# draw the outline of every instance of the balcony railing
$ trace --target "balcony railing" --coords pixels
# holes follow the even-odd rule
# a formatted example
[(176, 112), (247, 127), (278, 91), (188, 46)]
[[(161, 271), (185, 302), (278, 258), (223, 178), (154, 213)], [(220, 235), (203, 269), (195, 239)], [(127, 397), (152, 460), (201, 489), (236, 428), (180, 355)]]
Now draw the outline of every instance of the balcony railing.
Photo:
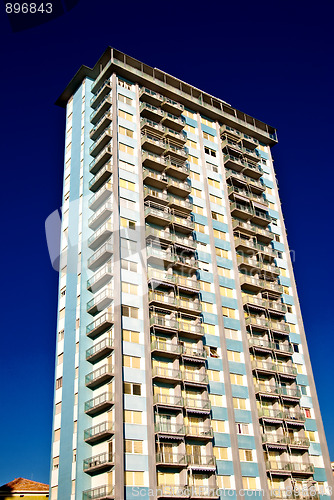
[(213, 430), (212, 428), (208, 426), (195, 425), (191, 425), (186, 427), (186, 435), (190, 437), (198, 437), (211, 439), (213, 436)]
[(153, 397), (153, 404), (169, 407), (182, 407), (184, 403), (183, 397), (174, 395), (159, 394), (155, 394)]
[(109, 220), (100, 226), (88, 240), (88, 247), (94, 250), (100, 246), (109, 237), (113, 231), (113, 226), (111, 220), (110, 218)]
[(91, 473), (97, 472), (97, 471), (111, 468), (114, 464), (114, 455), (111, 453), (102, 453), (89, 458), (88, 458), (83, 461), (83, 468), (84, 472)]
[(99, 424), (89, 428), (84, 431), (84, 440), (89, 443), (95, 442), (103, 439), (108, 437), (112, 435), (114, 431), (114, 427), (112, 422), (103, 422)]
[(180, 424), (174, 424), (166, 422), (157, 422), (159, 423), (155, 423), (155, 432), (157, 433), (168, 434), (181, 435), (185, 435), (185, 426)]
[(88, 220), (88, 226), (92, 229), (93, 229), (97, 228), (104, 218), (112, 213), (112, 202), (108, 201), (102, 205)]
[(288, 438), (283, 434), (267, 433), (262, 435), (262, 443), (265, 444), (276, 444), (287, 445), (288, 443)]
[(113, 349), (113, 339), (109, 335), (108, 337), (99, 342), (90, 348), (86, 350), (86, 360), (92, 362), (94, 362), (102, 357), (111, 353)]
[(170, 465), (186, 467), (187, 463), (185, 454), (175, 453), (166, 453), (168, 452), (162, 453), (162, 452), (156, 454), (156, 463), (159, 464)]
[(113, 317), (112, 313), (108, 311), (108, 312), (102, 314), (101, 316), (91, 323), (87, 325), (86, 330), (86, 335), (92, 338), (94, 338), (99, 334), (108, 329), (113, 323)]
[(303, 412), (294, 410), (284, 410), (283, 413), (283, 417), (285, 420), (296, 421), (304, 422), (306, 419), (305, 415)]
[(154, 313), (150, 315), (150, 325), (153, 326), (159, 326), (163, 328), (175, 330), (179, 329), (178, 328), (178, 323), (176, 319), (167, 318), (165, 315), (159, 314), (154, 314)]
[(115, 498), (114, 493), (114, 488), (115, 487), (107, 485), (106, 485), (98, 487), (83, 491), (83, 495), (82, 500), (110, 500)]
[(90, 278), (87, 281), (87, 289), (93, 292), (93, 293), (100, 288), (110, 280), (113, 274), (113, 266), (111, 261), (109, 261), (101, 268)]
[(205, 399), (185, 397), (184, 406), (189, 409), (192, 410), (209, 412), (211, 409), (211, 404), (209, 399)]
[(106, 382), (112, 379), (114, 375), (114, 371), (113, 367), (111, 363), (106, 363), (106, 364), (95, 370), (91, 372), (85, 376), (85, 385), (90, 388), (93, 388)]
[(109, 160), (98, 172), (89, 182), (89, 189), (94, 192), (96, 192), (99, 188), (112, 174), (112, 165), (110, 161)]
[(264, 418), (283, 419), (283, 411), (278, 409), (275, 409), (264, 407), (260, 408), (258, 408), (258, 414), (260, 418), (264, 417)]
[(95, 270), (103, 264), (104, 264), (106, 260), (110, 258), (113, 253), (113, 247), (111, 243), (107, 242), (102, 245), (99, 249), (94, 252), (87, 262), (88, 268), (94, 271)]
[(166, 306), (169, 306), (176, 307), (176, 297), (163, 293), (159, 292), (149, 291), (148, 298), (149, 302), (157, 302)]
[(209, 379), (207, 374), (205, 373), (199, 373), (195, 371), (190, 371), (184, 370), (182, 373), (182, 377), (183, 381), (187, 383), (194, 384), (206, 385), (209, 383)]
[(94, 415), (103, 411), (105, 411), (110, 408), (113, 404), (114, 398), (113, 394), (110, 392), (106, 392), (85, 402), (84, 409), (85, 413), (89, 415)]
[(207, 468), (214, 469), (216, 468), (216, 460), (214, 456), (206, 455), (203, 456), (194, 454), (195, 455), (187, 455), (187, 464), (190, 466), (199, 466)]
[(151, 351), (158, 351), (171, 355), (177, 355), (182, 353), (182, 347), (181, 345), (166, 341), (157, 340), (151, 343)]
[(181, 381), (182, 378), (181, 371), (176, 369), (160, 367), (161, 366), (156, 366), (152, 368), (152, 376), (153, 378), (164, 379), (169, 379), (179, 381)]
[(90, 197), (89, 202), (89, 208), (92, 210), (96, 210), (96, 208), (110, 197), (111, 197), (112, 191), (112, 183), (109, 181), (103, 185), (100, 190), (98, 190), (95, 194)]

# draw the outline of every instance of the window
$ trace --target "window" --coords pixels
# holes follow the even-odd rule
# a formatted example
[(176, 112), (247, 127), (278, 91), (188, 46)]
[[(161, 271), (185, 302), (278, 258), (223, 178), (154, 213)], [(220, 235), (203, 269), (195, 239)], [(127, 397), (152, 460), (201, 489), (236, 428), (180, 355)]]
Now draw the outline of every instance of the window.
[(213, 122), (208, 119), (201, 116), (201, 123), (208, 126), (212, 127), (214, 126), (214, 122)]
[(188, 139), (186, 143), (186, 146), (196, 149), (197, 148), (197, 144), (196, 142), (189, 139)]
[(221, 267), (218, 266), (217, 269), (218, 275), (223, 277), (230, 278), (231, 278), (231, 271), (232, 270)]
[(237, 434), (243, 434), (248, 435), (249, 433), (249, 425), (247, 424), (241, 423), (237, 423), (236, 426)]
[(125, 423), (138, 424), (142, 424), (142, 412), (138, 411), (129, 410), (125, 410), (124, 413), (124, 421)]
[(124, 95), (120, 94), (118, 96), (119, 101), (124, 103), (128, 105), (132, 105), (132, 99)]
[(216, 151), (207, 147), (206, 145), (204, 148), (205, 153), (213, 157), (216, 157)]
[(129, 121), (133, 121), (133, 115), (122, 110), (119, 110), (118, 113), (119, 117)]
[(224, 433), (225, 431), (225, 422), (220, 420), (211, 420), (211, 426), (214, 432), (219, 432)]
[(124, 252), (123, 255), (128, 251), (130, 255), (130, 253), (132, 253), (136, 252), (137, 248), (137, 243), (134, 241), (129, 240), (124, 238), (121, 238), (121, 247)]
[(61, 428), (57, 429), (54, 432), (54, 442), (59, 441), (60, 439), (60, 429)]
[(119, 150), (127, 154), (134, 155), (134, 148), (128, 145), (121, 143), (119, 143)]
[(203, 326), (205, 334), (214, 335), (216, 335), (216, 332), (215, 325), (211, 325), (209, 324), (203, 323)]
[(193, 205), (193, 212), (200, 215), (204, 215), (204, 211), (202, 207), (195, 205)]
[(122, 135), (124, 135), (128, 137), (133, 138), (134, 134), (135, 133), (131, 130), (120, 125), (119, 128), (119, 133)]
[(199, 163), (199, 161), (197, 157), (190, 155), (188, 155), (188, 158), (189, 162), (194, 163), (192, 164), (198, 165)]
[(240, 352), (228, 350), (227, 353), (229, 362), (230, 361), (237, 362), (241, 362), (241, 354)]
[(233, 298), (233, 290), (222, 286), (220, 286), (220, 295), (223, 296), (231, 298)]
[(244, 477), (242, 478), (243, 484), (243, 488), (247, 490), (252, 490), (256, 489), (256, 479), (253, 477)]
[(231, 480), (230, 476), (219, 476), (218, 474), (217, 479), (217, 484), (219, 489), (231, 489)]
[(223, 315), (223, 316), (235, 319), (235, 309), (228, 308), (226, 307), (222, 307)]
[(202, 191), (197, 189), (193, 187), (192, 186), (191, 192), (192, 196), (199, 197), (197, 198), (202, 198)]
[(60, 402), (56, 404), (55, 407), (55, 413), (56, 415), (61, 413), (61, 411), (62, 403)]
[(221, 205), (222, 207), (222, 199), (220, 197), (210, 194), (209, 195), (210, 202), (214, 203), (218, 205)]
[(246, 408), (246, 401), (245, 399), (233, 397), (233, 405), (234, 409), (240, 409), (245, 410)]
[(283, 286), (283, 290), (284, 294), (290, 295), (289, 294), (289, 287), (285, 286)]
[(210, 292), (211, 290), (211, 284), (207, 282), (201, 281), (200, 282), (200, 287), (202, 291)]
[(213, 187), (217, 189), (220, 189), (220, 182), (210, 178), (208, 180), (208, 184)]
[(119, 168), (132, 173), (135, 173), (135, 165), (129, 163), (122, 160), (120, 160), (119, 163)]
[(200, 174), (196, 173), (197, 172), (190, 171), (190, 177), (191, 179), (196, 181), (200, 181)]
[(195, 231), (199, 232), (204, 234), (205, 232), (205, 226), (201, 224), (195, 223)]
[(51, 489), (51, 500), (57, 500), (58, 496), (58, 486), (53, 486)]
[(56, 382), (56, 389), (58, 389), (62, 387), (62, 384), (63, 378), (61, 377), (57, 379)]
[(194, 119), (195, 117), (194, 113), (190, 111), (185, 109), (183, 112), (183, 115), (190, 118)]
[(207, 169), (212, 171), (216, 173), (220, 172), (219, 171), (218, 166), (208, 162), (206, 162), (206, 165)]
[(202, 306), (202, 310), (205, 312), (209, 313), (213, 313), (213, 304), (206, 302), (203, 301), (201, 302)]
[(225, 328), (224, 330), (226, 338), (235, 340), (239, 340), (241, 335), (240, 336), (239, 331)]
[(122, 315), (125, 317), (129, 317), (134, 319), (138, 319), (138, 313), (139, 309), (138, 308), (122, 305)]
[(130, 229), (135, 230), (136, 226), (136, 222), (122, 217), (120, 219), (120, 223), (121, 227), (129, 228)]
[(293, 344), (293, 346), (294, 352), (298, 353), (299, 352), (299, 348), (298, 344)]
[(226, 240), (226, 233), (218, 230), (216, 229), (213, 230), (214, 236), (216, 238), (222, 240)]
[(252, 450), (240, 449), (239, 450), (239, 455), (240, 461), (253, 461), (253, 455)]
[(55, 457), (54, 456), (52, 463), (53, 461), (53, 469), (58, 469), (59, 467), (59, 456)]
[(134, 295), (138, 295), (138, 285), (132, 284), (133, 283), (122, 282), (122, 292)]
[(139, 333), (140, 332), (123, 329), (122, 333), (123, 335), (123, 341), (125, 341), (135, 343), (139, 343)]
[(125, 453), (135, 453), (142, 454), (143, 452), (143, 441), (135, 440), (129, 440), (125, 439), (124, 444)]
[(232, 374), (231, 372), (230, 376), (231, 384), (238, 385), (243, 385), (243, 377), (242, 375)]
[(223, 396), (219, 395), (209, 394), (209, 399), (211, 403), (212, 406), (222, 407), (223, 405)]
[(136, 204), (135, 202), (125, 198), (120, 197), (120, 205), (121, 207), (135, 211), (136, 209)]
[(60, 296), (63, 297), (65, 296), (66, 292), (66, 287), (63, 287), (60, 291)]
[(307, 408), (304, 408), (304, 410), (306, 418), (311, 418), (311, 410)]
[(120, 179), (119, 182), (119, 186), (126, 189), (133, 191), (135, 191), (135, 183), (128, 181), (124, 179)]
[(228, 460), (228, 448), (224, 447), (216, 447), (216, 445), (213, 449), (214, 456), (215, 456), (217, 460)]
[(128, 355), (124, 355), (123, 358), (123, 366), (126, 367), (140, 369), (140, 362), (141, 358), (139, 357), (132, 356)]
[(59, 318), (60, 320), (64, 318), (65, 316), (65, 308), (64, 308), (60, 310), (59, 313)]
[(57, 365), (59, 365), (63, 363), (63, 353), (62, 353), (58, 355), (57, 358)]
[(217, 248), (215, 248), (215, 252), (218, 257), (221, 257), (227, 259), (228, 257), (228, 251), (223, 249)]
[(141, 396), (141, 385), (139, 384), (124, 382), (123, 386), (123, 390), (124, 394), (139, 396)]
[(138, 266), (136, 262), (134, 262), (122, 259), (121, 262), (121, 267), (124, 271), (125, 270), (137, 273), (137, 268)]
[(220, 382), (220, 372), (215, 370), (207, 370), (207, 374), (210, 381), (219, 382)]
[(118, 84), (119, 86), (124, 88), (128, 90), (132, 90), (132, 85), (129, 83), (123, 80), (118, 78)]
[(220, 222), (224, 222), (224, 215), (222, 214), (217, 213), (213, 211), (211, 211), (211, 215), (213, 220), (216, 220)]
[(192, 126), (187, 124), (184, 128), (185, 131), (190, 133), (195, 134), (196, 132), (196, 128)]
[(203, 131), (203, 138), (209, 141), (214, 142), (214, 136)]
[(125, 471), (124, 475), (124, 479), (125, 485), (130, 486), (140, 486), (144, 485), (144, 472), (134, 471)]

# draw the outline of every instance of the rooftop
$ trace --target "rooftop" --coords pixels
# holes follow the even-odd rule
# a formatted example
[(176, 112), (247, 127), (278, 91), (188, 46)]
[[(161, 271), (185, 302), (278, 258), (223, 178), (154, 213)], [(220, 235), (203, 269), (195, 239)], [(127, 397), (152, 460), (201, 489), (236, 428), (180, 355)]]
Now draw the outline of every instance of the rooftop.
[(12, 481), (0, 487), (0, 493), (5, 492), (48, 492), (49, 490), (49, 485), (43, 483), (37, 482), (19, 477), (21, 478), (16, 478)]

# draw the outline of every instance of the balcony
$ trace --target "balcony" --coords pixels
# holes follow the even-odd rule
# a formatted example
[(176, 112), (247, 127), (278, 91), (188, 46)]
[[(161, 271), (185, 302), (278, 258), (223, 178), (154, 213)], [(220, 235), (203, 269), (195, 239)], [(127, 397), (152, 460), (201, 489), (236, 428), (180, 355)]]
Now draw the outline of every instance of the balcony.
[(142, 117), (145, 117), (151, 120), (156, 121), (161, 121), (161, 120), (164, 115), (164, 111), (155, 106), (149, 103), (145, 102), (143, 102), (140, 106), (140, 113)]
[(248, 273), (253, 274), (253, 272), (260, 272), (262, 268), (262, 262), (256, 259), (258, 258), (254, 257), (248, 257), (250, 258), (239, 256), (241, 255), (237, 254), (237, 263), (240, 271), (245, 271)]
[(147, 226), (146, 227), (146, 238), (149, 239), (159, 239), (160, 241), (161, 242), (169, 244), (173, 241), (173, 237), (174, 235), (168, 230), (161, 230)]
[(182, 346), (178, 344), (168, 341), (157, 340), (151, 343), (151, 350), (152, 354), (158, 354), (158, 355), (163, 357), (174, 358), (179, 356), (182, 352)]
[(246, 222), (236, 219), (232, 220), (233, 229), (239, 230), (252, 236), (255, 236), (262, 241), (266, 243), (270, 243), (274, 238), (274, 233), (265, 228), (260, 227), (255, 225), (250, 222)]
[(143, 87), (144, 88), (141, 88), (139, 93), (139, 97), (141, 101), (147, 102), (153, 105), (160, 106), (163, 100), (163, 96), (162, 95), (151, 90), (147, 88)]
[(165, 97), (164, 96), (161, 106), (165, 111), (172, 113), (175, 115), (180, 116), (184, 110), (184, 106), (181, 104), (169, 98)]
[(168, 208), (161, 206), (157, 204), (153, 203), (145, 206), (144, 214), (146, 221), (155, 224), (160, 225), (167, 226), (169, 222), (171, 222), (172, 217), (170, 213)]
[(112, 166), (111, 162), (108, 162), (89, 182), (89, 189), (94, 192), (96, 192), (103, 184), (107, 179), (109, 179), (112, 174)]
[(141, 130), (145, 132), (150, 132), (156, 135), (157, 136), (161, 136), (164, 132), (165, 128), (161, 124), (143, 117), (140, 122)]
[(141, 136), (141, 143), (142, 147), (151, 152), (154, 154), (158, 154), (159, 155), (163, 153), (165, 149), (166, 145), (162, 140), (154, 136), (147, 134), (145, 134)]
[(100, 135), (106, 127), (110, 125), (112, 121), (112, 113), (108, 110), (100, 119), (90, 131), (90, 137), (92, 140), (96, 140)]
[(200, 302), (195, 300), (191, 300), (184, 298), (178, 298), (177, 301), (177, 308), (183, 312), (187, 313), (200, 314), (201, 314), (202, 310), (202, 307)]
[(105, 220), (108, 217), (112, 214), (112, 202), (108, 201), (98, 209), (88, 220), (88, 226), (89, 228), (94, 230), (100, 226)]
[(167, 186), (167, 178), (165, 174), (154, 172), (156, 171), (145, 169), (144, 167), (143, 172), (143, 180), (144, 184), (149, 185), (155, 188), (160, 189), (165, 189)]
[(188, 320), (184, 320), (181, 316), (178, 321), (178, 331), (180, 332), (187, 337), (196, 339), (197, 338), (202, 338), (204, 334), (204, 328), (202, 324), (194, 321), (189, 322)]
[(216, 460), (214, 456), (206, 455), (203, 456), (195, 454), (193, 455), (187, 455), (187, 463), (190, 468), (194, 468), (203, 470), (214, 471), (216, 470)]
[(260, 408), (258, 408), (258, 417), (264, 419), (283, 420), (283, 411), (279, 410), (280, 409), (275, 409), (264, 407)]
[(185, 435), (185, 426), (181, 424), (174, 424), (167, 422), (161, 422), (159, 423), (155, 423), (155, 433), (161, 435), (170, 437), (183, 438)]
[(260, 384), (262, 383), (258, 384), (254, 384), (254, 388), (256, 393), (259, 394), (263, 394), (274, 397), (278, 397), (280, 393), (279, 387), (275, 385), (265, 384)]
[(304, 413), (302, 411), (294, 410), (284, 410), (283, 415), (284, 420), (285, 420), (291, 423), (301, 423), (305, 422), (306, 418)]
[(162, 120), (163, 125), (179, 132), (184, 128), (185, 124), (185, 119), (181, 116), (177, 116), (173, 114), (166, 111), (163, 111)]
[(268, 206), (268, 201), (262, 196), (254, 193), (248, 190), (244, 189), (234, 186), (229, 186), (228, 190), (228, 194), (231, 199), (241, 197), (242, 199), (246, 198), (248, 200), (254, 201), (266, 207)]
[(269, 310), (276, 313), (277, 314), (283, 314), (283, 315), (287, 312), (287, 308), (286, 305), (281, 302), (276, 302), (264, 299), (262, 297), (258, 297), (251, 295), (245, 295), (247, 296), (243, 296), (243, 304), (246, 305), (246, 304), (250, 307), (254, 306), (254, 308), (265, 309)]
[(280, 387), (279, 388), (279, 392), (282, 397), (282, 398), (291, 399), (300, 399), (301, 397), (301, 392), (299, 388), (295, 387), (287, 387), (282, 386)]
[(114, 402), (114, 398), (113, 394), (109, 392), (106, 392), (102, 394), (86, 402), (85, 401), (84, 409), (85, 413), (90, 416), (94, 416), (108, 410), (113, 406)]
[(176, 279), (176, 275), (173, 274), (167, 271), (163, 271), (158, 269), (150, 268), (149, 267), (147, 275), (149, 282), (162, 283), (167, 285), (174, 286)]
[(167, 249), (167, 250), (159, 248), (160, 247), (151, 246), (147, 246), (146, 250), (147, 252), (147, 257), (148, 261), (153, 262), (156, 264), (171, 265), (169, 264), (175, 263), (176, 259), (175, 255), (172, 253), (171, 249)]
[(113, 226), (110, 218), (109, 220), (100, 226), (88, 240), (88, 247), (93, 250), (95, 250), (103, 244), (111, 235), (113, 231)]
[(179, 275), (174, 275), (175, 277), (175, 284), (181, 289), (191, 293), (191, 292), (198, 293), (200, 290), (200, 283), (197, 279), (196, 276), (193, 278), (188, 277)]
[(271, 445), (275, 445), (275, 449), (277, 444), (282, 446), (282, 448), (286, 448), (288, 442), (288, 438), (283, 434), (271, 433), (267, 433), (262, 435), (262, 443), (270, 446)]
[(284, 322), (275, 321), (271, 321), (270, 324), (270, 328), (273, 332), (282, 333), (288, 335), (290, 332), (290, 328), (288, 324)]
[(113, 295), (112, 288), (108, 287), (98, 294), (92, 299), (88, 302), (86, 307), (87, 313), (92, 314), (90, 315), (95, 315), (99, 312), (103, 311), (106, 307), (110, 305), (110, 304), (113, 299)]
[(251, 365), (253, 370), (266, 373), (272, 374), (276, 373), (277, 369), (276, 365), (274, 362), (268, 361), (256, 360), (252, 360)]
[(106, 486), (102, 486), (87, 490), (84, 491), (82, 499), (85, 500), (110, 500), (115, 498), (114, 492), (114, 488), (113, 486), (105, 485)]
[(152, 378), (157, 381), (164, 382), (168, 381), (169, 382), (180, 382), (182, 378), (181, 371), (177, 369), (160, 367), (161, 366), (156, 366), (152, 368)]
[(282, 376), (290, 378), (296, 378), (297, 376), (297, 370), (295, 366), (293, 366), (285, 364), (277, 363), (277, 373)]
[(269, 328), (269, 322), (266, 318), (254, 317), (250, 316), (246, 318), (245, 319), (246, 326), (254, 327), (257, 329), (261, 329), (268, 330)]
[(143, 166), (154, 169), (159, 171), (163, 171), (164, 170), (166, 166), (165, 162), (165, 158), (156, 154), (146, 151), (142, 151), (142, 162)]
[(175, 209), (180, 212), (185, 212), (183, 213), (189, 214), (193, 209), (193, 203), (188, 199), (184, 199), (170, 195), (168, 197), (168, 204), (171, 209)]
[[(94, 143), (90, 146), (89, 151), (90, 155), (94, 157), (95, 158), (107, 144), (111, 141), (112, 135), (112, 130), (111, 128), (107, 128), (98, 136)], [(94, 166), (94, 170), (98, 167)]]
[(175, 160), (183, 161), (187, 160), (188, 156), (187, 150), (184, 148), (180, 148), (168, 142), (166, 143), (165, 144), (165, 149), (164, 153), (166, 157), (167, 156), (172, 159), (177, 159)]
[(167, 186), (168, 192), (173, 194), (177, 196), (184, 197), (188, 196), (191, 192), (191, 186), (188, 182), (184, 182), (172, 179), (173, 178), (168, 177), (168, 184)]
[(175, 254), (175, 267), (182, 271), (189, 270), (196, 270), (200, 267), (199, 266), (198, 260), (194, 257), (189, 257), (178, 254)]
[(240, 172), (244, 169), (244, 162), (241, 157), (237, 157), (232, 155), (225, 154), (224, 157), (224, 166), (227, 168)]
[(151, 202), (153, 206), (158, 204), (158, 205), (166, 207), (165, 210), (168, 211), (168, 210), (169, 209), (165, 206), (168, 205), (169, 197), (166, 193), (152, 189), (148, 188), (144, 185), (144, 198), (146, 203), (151, 204)]
[(163, 394), (155, 394), (153, 397), (153, 404), (156, 406), (160, 406), (164, 408), (175, 409), (180, 410), (183, 406), (184, 402), (182, 397), (180, 396), (169, 395)]
[(188, 164), (183, 161), (180, 161), (176, 159), (169, 156), (165, 156), (165, 172), (172, 177), (176, 178), (183, 181), (188, 177), (190, 172), (190, 168)]
[(113, 269), (111, 261), (106, 264), (89, 279), (87, 281), (87, 290), (92, 291), (90, 292), (94, 293), (110, 281), (113, 275)]
[(110, 94), (111, 88), (111, 84), (109, 79), (107, 79), (102, 85), (99, 89), (97, 93), (90, 100), (90, 106), (95, 110), (101, 101), (105, 96)]
[(109, 182), (105, 183), (95, 194), (90, 197), (89, 202), (89, 208), (94, 211), (103, 203), (108, 199), (111, 198), (112, 190), (112, 184), (109, 180)]
[(197, 347), (187, 346), (183, 346), (182, 354), (181, 354), (183, 359), (204, 363), (207, 357), (207, 354), (205, 350)]
[(233, 137), (237, 140), (239, 140), (241, 139), (243, 134), (239, 131), (225, 124), (223, 124), (220, 128), (220, 134), (228, 134), (228, 135)]
[(278, 341), (274, 342), (274, 350), (276, 350), (279, 354), (280, 355), (288, 355), (290, 358), (294, 351), (293, 347), (290, 343), (276, 342)]
[(167, 294), (160, 292), (153, 291), (149, 291), (148, 298), (150, 305), (154, 305), (163, 306), (166, 308), (171, 309), (175, 309), (176, 305), (176, 298)]
[(241, 186), (244, 190), (246, 188), (254, 193), (259, 194), (257, 195), (262, 195), (265, 190), (266, 190), (266, 186), (262, 183), (260, 179), (255, 179), (251, 177), (247, 176), (240, 172), (237, 172), (233, 170), (226, 169), (226, 179), (232, 181), (234, 186), (235, 185)]
[(181, 147), (185, 144), (187, 140), (187, 135), (183, 132), (178, 132), (172, 129), (165, 127), (163, 127), (164, 133), (164, 139), (168, 141), (168, 140), (172, 140), (175, 144)]
[(90, 363), (94, 363), (111, 354), (114, 348), (113, 341), (111, 335), (106, 338), (105, 338), (101, 341), (90, 348), (86, 350), (86, 360), (90, 362)]
[(166, 315), (157, 313), (151, 313), (150, 318), (150, 326), (160, 329), (168, 331), (177, 331), (178, 327), (178, 323), (176, 319), (174, 318), (172, 319), (167, 317)]
[(256, 162), (260, 161), (260, 157), (258, 153), (253, 149), (253, 150), (246, 147), (243, 147), (243, 155), (245, 159), (250, 160), (254, 162)]
[(228, 156), (229, 151), (235, 152), (240, 155), (242, 152), (242, 147), (241, 142), (236, 142), (237, 139), (233, 138), (233, 140), (227, 136), (222, 137), (222, 144), (221, 144), (223, 152), (227, 154)]
[(179, 485), (175, 484), (171, 485), (165, 484), (158, 484), (157, 489), (157, 498), (167, 498), (177, 500), (175, 499), (185, 498), (189, 498), (189, 491), (187, 485)]
[(89, 428), (84, 431), (84, 441), (89, 444), (93, 444), (97, 442), (100, 442), (111, 437), (114, 433), (113, 422), (104, 422)]
[(89, 169), (92, 174), (93, 174), (97, 173), (102, 166), (111, 158), (112, 154), (112, 147), (111, 145), (107, 145), (92, 161), (89, 165)]
[(114, 465), (114, 455), (110, 453), (103, 453), (94, 456), (84, 460), (83, 465), (83, 471), (91, 475), (98, 473), (105, 472), (111, 469)]
[(274, 282), (270, 282), (266, 280), (263, 280), (262, 286), (263, 284), (263, 290), (266, 291), (280, 295), (283, 293), (283, 286), (279, 284)]
[(288, 444), (291, 448), (306, 449), (310, 447), (310, 441), (308, 438), (304, 437), (289, 437), (288, 440)]
[(230, 203), (230, 210), (233, 217), (237, 217), (242, 219), (249, 220), (251, 219), (253, 215), (253, 211), (250, 206), (241, 204), (236, 202), (232, 202), (234, 203)]
[(186, 397), (184, 401), (184, 405), (187, 411), (190, 412), (197, 413), (201, 413), (205, 414), (210, 413), (211, 409), (211, 404), (209, 399), (193, 398)]
[(96, 124), (105, 112), (110, 109), (111, 103), (112, 105), (112, 100), (110, 96), (108, 94), (100, 103), (95, 110), (91, 113), (90, 117), (90, 121), (92, 124)]
[(195, 228), (195, 224), (191, 217), (192, 216), (185, 217), (187, 216), (178, 215), (178, 214), (174, 212), (171, 217), (171, 223), (175, 226), (175, 230), (181, 233), (183, 233), (187, 234), (192, 233)]
[(89, 258), (87, 262), (88, 268), (94, 271), (96, 270), (103, 264), (112, 256), (113, 252), (113, 248), (111, 243), (109, 242), (105, 242), (99, 249), (95, 251), (91, 257)]
[(241, 134), (243, 145), (247, 148), (249, 148), (253, 150), (259, 145), (259, 141), (256, 139), (244, 133)]
[(312, 475), (314, 472), (314, 465), (310, 463), (305, 463), (291, 462), (290, 467), (291, 465), (291, 470), (292, 474)]
[(106, 312), (101, 315), (101, 316), (91, 323), (86, 327), (86, 335), (91, 338), (95, 338), (100, 334), (102, 333), (108, 329), (113, 325), (113, 316), (111, 312)]
[(275, 460), (270, 460), (272, 461), (267, 461), (265, 462), (267, 471), (268, 471), (290, 475), (291, 467), (291, 466), (290, 462), (279, 461)]
[(266, 303), (266, 307), (268, 310), (273, 312), (277, 314), (281, 314), (285, 315), (287, 311), (287, 307), (284, 303), (280, 302), (273, 301), (269, 300), (266, 300), (265, 303)]
[(161, 452), (156, 454), (156, 465), (164, 466), (177, 467), (181, 467), (183, 468), (187, 466), (186, 456), (185, 454)]
[(257, 180), (263, 175), (263, 171), (261, 167), (257, 164), (250, 161), (243, 160), (244, 164), (243, 173), (248, 176)]
[(255, 224), (266, 226), (272, 221), (272, 219), (269, 214), (256, 209), (255, 208), (251, 219)]
[(111, 363), (107, 363), (96, 370), (91, 372), (85, 376), (85, 383), (86, 387), (92, 389), (108, 382), (114, 377), (114, 371), (113, 367)]
[(197, 371), (193, 371), (185, 370), (182, 373), (182, 378), (184, 383), (189, 385), (198, 386), (207, 386), (209, 382), (208, 375), (205, 373), (201, 373)]
[(191, 425), (186, 427), (186, 437), (189, 438), (198, 438), (202, 440), (211, 440), (213, 437), (213, 430), (211, 427), (202, 425)]

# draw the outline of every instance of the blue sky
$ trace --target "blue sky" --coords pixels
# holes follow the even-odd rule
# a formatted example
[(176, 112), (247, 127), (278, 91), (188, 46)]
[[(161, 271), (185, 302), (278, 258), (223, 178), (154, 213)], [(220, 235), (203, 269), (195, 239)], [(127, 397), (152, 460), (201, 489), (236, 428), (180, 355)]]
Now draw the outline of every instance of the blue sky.
[(239, 109), (278, 128), (279, 143), (273, 152), (290, 247), (296, 254), (294, 267), (310, 352), (330, 452), (334, 460), (334, 441), (332, 383), (334, 372), (332, 357), (334, 343), (332, 315), (332, 293), (333, 265), (327, 259), (331, 252), (333, 200), (332, 122), (333, 118), (332, 7), (329, 1), (320, 0), (315, 5), (298, 0), (274, 2), (207, 2), (197, 6), (191, 2), (112, 2), (108, 0), (81, 0), (74, 9), (60, 18), (30, 30), (12, 33), (4, 12), (0, 13), (1, 68), (1, 140), (3, 221), (2, 246), (2, 307), (0, 367), (1, 374), (0, 455), (0, 485), (20, 476), (48, 483), (52, 410), (57, 294), (57, 275), (50, 265), (44, 232), (44, 220), (61, 204), (64, 132), (64, 112), (53, 103), (82, 63), (91, 67), (109, 44), (115, 47), (227, 101)]

